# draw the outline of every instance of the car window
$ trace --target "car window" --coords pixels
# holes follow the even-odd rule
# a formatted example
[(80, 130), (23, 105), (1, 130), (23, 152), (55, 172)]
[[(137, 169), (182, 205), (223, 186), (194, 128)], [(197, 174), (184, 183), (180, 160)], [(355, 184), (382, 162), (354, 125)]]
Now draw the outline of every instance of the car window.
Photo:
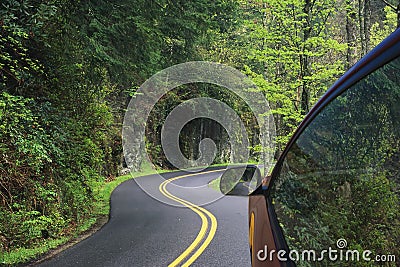
[[(393, 261), (393, 256), (400, 257), (399, 188), (400, 182), (400, 59), (398, 58), (374, 72), (347, 90), (325, 107), (308, 126), (290, 149), (281, 166), (281, 171), (272, 188), (271, 194), (277, 217), (290, 250), (298, 250), (292, 254), (298, 266), (326, 266), (328, 261), (328, 266), (368, 266), (377, 260), (374, 256), (385, 255)], [(303, 250), (314, 250), (316, 254), (316, 261), (301, 255)], [(337, 258), (321, 255), (323, 251), (330, 248), (337, 250)], [(321, 259), (325, 263), (317, 263)]]

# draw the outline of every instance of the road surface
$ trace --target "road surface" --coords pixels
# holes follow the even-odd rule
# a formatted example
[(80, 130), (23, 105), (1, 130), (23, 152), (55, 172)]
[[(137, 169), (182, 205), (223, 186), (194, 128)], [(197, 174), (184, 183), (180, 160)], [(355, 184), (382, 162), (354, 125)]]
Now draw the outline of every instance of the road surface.
[[(115, 189), (111, 197), (111, 209), (109, 222), (100, 230), (90, 237), (62, 252), (53, 258), (40, 264), (39, 266), (150, 266), (250, 266), (250, 261), (248, 241), (247, 197), (235, 196), (225, 196), (206, 205), (200, 206), (210, 200), (223, 196), (218, 192), (207, 186), (208, 182), (222, 175), (221, 171), (208, 171), (198, 174), (192, 174), (177, 172), (164, 174), (165, 181), (157, 179), (154, 175), (137, 178), (141, 185), (145, 184), (146, 190), (155, 196), (157, 200), (146, 194), (136, 181), (132, 179), (123, 183)], [(187, 187), (195, 187), (188, 191)]]

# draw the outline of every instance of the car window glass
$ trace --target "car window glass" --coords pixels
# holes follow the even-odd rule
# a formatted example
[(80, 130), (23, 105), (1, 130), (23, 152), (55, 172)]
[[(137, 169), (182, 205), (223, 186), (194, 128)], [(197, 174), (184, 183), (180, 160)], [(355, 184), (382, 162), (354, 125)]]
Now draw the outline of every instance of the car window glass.
[[(330, 266), (368, 266), (374, 263), (363, 260), (361, 255), (359, 260), (344, 256), (341, 261), (321, 256), (318, 252), (329, 249), (356, 250), (361, 253), (368, 249), (372, 252), (367, 259), (382, 254), (400, 256), (399, 192), (400, 178), (400, 59), (396, 59), (363, 79), (339, 96), (323, 109), (304, 131), (291, 148), (284, 160), (280, 175), (275, 181), (271, 193), (277, 217), (290, 250), (315, 250), (317, 259), (323, 257), (325, 264), (303, 259), (300, 254), (297, 266), (325, 266), (328, 260)], [(339, 245), (338, 240), (343, 240), (347, 243)]]

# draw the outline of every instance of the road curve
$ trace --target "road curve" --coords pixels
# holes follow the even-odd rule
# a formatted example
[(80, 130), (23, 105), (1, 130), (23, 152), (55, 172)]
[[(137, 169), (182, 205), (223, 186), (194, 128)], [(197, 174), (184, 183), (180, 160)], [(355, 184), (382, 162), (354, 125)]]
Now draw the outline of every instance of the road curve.
[[(111, 197), (111, 210), (109, 222), (100, 230), (93, 235), (49, 260), (42, 263), (38, 266), (190, 266), (250, 266), (250, 261), (248, 245), (248, 232), (247, 209), (248, 201), (246, 197), (226, 196), (204, 206), (199, 206), (207, 197), (214, 196), (217, 192), (205, 186), (209, 181), (218, 177), (222, 172), (208, 171), (195, 175), (182, 172), (177, 172), (162, 174), (167, 179), (162, 183), (154, 184), (159, 192), (158, 201), (146, 194), (133, 179), (126, 181), (116, 188)], [(202, 188), (201, 194), (194, 194), (180, 188), (195, 186)], [(154, 175), (136, 178), (151, 182), (157, 181)], [(168, 205), (162, 202), (179, 202), (185, 208)], [(165, 201), (159, 197), (164, 196)]]

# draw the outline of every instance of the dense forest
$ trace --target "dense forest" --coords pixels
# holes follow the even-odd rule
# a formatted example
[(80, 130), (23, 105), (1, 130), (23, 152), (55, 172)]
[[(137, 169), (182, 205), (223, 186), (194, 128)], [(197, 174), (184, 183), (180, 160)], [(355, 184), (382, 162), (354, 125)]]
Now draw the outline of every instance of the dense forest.
[[(94, 205), (97, 185), (113, 179), (125, 167), (122, 152), (121, 129), (125, 109), (131, 98), (142, 83), (158, 71), (175, 64), (197, 60), (219, 62), (236, 68), (251, 77), (270, 104), (277, 128), (277, 155), (302, 119), (319, 97), (352, 65), (400, 25), (400, 2), (393, 0), (284, 0), (253, 0), (148, 1), (140, 0), (99, 1), (43, 0), (2, 0), (0, 6), (0, 255), (24, 248), (31, 248), (46, 241), (74, 235), (82, 224), (93, 223)], [(191, 84), (174, 90), (162, 98), (153, 110), (146, 129), (146, 148), (154, 164), (161, 168), (173, 168), (163, 155), (159, 133), (165, 118), (174, 107), (188, 99), (205, 96), (224, 101), (236, 110), (245, 123), (252, 140), (252, 158), (260, 157), (259, 142), (255, 122), (250, 110), (238, 97), (222, 88), (200, 84)], [(198, 142), (205, 137), (216, 139), (218, 151), (215, 164), (229, 161), (229, 148), (226, 134), (217, 123), (202, 118), (191, 122), (181, 133), (181, 149), (188, 158), (198, 158)]]

